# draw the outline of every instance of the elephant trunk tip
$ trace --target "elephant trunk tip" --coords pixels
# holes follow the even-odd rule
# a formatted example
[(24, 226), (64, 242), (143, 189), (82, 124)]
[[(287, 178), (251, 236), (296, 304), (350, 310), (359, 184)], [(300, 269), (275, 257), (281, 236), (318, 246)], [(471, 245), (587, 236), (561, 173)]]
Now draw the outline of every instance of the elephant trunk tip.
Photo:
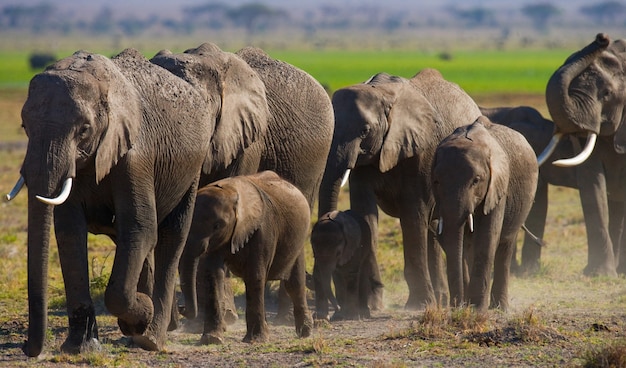
[(596, 35), (596, 39), (595, 41), (598, 45), (602, 47), (606, 47), (610, 44), (610, 40), (609, 36), (605, 33), (599, 33)]

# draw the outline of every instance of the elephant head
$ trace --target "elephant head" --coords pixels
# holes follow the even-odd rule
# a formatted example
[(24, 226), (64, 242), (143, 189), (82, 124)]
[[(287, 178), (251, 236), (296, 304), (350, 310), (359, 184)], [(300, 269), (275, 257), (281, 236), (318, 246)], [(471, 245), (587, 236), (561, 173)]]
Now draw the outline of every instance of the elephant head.
[(30, 356), (37, 356), (41, 351), (46, 330), (47, 300), (46, 292), (49, 237), (52, 218), (52, 205), (62, 205), (70, 196), (73, 180), (81, 170), (92, 172), (96, 182), (101, 181), (118, 161), (133, 145), (137, 139), (141, 120), (141, 110), (137, 103), (140, 99), (112, 61), (103, 56), (80, 51), (69, 57), (59, 61), (32, 79), (22, 113), (23, 126), (28, 137), (28, 146), (21, 170), (22, 177), (8, 198), (15, 196), (24, 182), (28, 187), (28, 260), (29, 338), (24, 352)]
[(337, 312), (339, 307), (331, 288), (331, 278), (337, 267), (345, 266), (353, 257), (361, 244), (361, 228), (355, 218), (347, 212), (337, 211), (331, 211), (321, 216), (313, 228), (311, 234), (311, 243), (315, 260), (313, 272), (317, 318), (325, 319), (328, 315), (328, 301), (330, 300)]
[(325, 213), (336, 209), (339, 190), (345, 174), (354, 167), (370, 165), (384, 173), (396, 166), (401, 160), (415, 156), (420, 152), (428, 135), (424, 130), (435, 120), (433, 108), (425, 97), (406, 79), (380, 72), (364, 83), (337, 90), (332, 99), (335, 117), (335, 129), (332, 143), (320, 189), (319, 213)]
[(193, 221), (181, 259), (180, 266), (181, 286), (185, 299), (184, 315), (188, 318), (195, 318), (197, 314), (197, 299), (196, 280), (199, 258), (205, 253), (212, 254), (222, 251), (234, 254), (242, 248), (252, 234), (260, 227), (265, 209), (263, 195), (259, 188), (248, 179), (235, 180), (225, 179), (213, 183), (200, 189), (197, 194), (194, 211)]
[(546, 89), (546, 100), (548, 109), (556, 126), (555, 138), (544, 152), (548, 156), (551, 149), (563, 134), (584, 134), (588, 136), (587, 147), (575, 158), (554, 162), (562, 166), (572, 166), (584, 162), (592, 152), (597, 135), (613, 137), (615, 151), (622, 154), (626, 149), (626, 128), (623, 123), (626, 118), (624, 111), (626, 104), (626, 41), (622, 40), (610, 41), (607, 35), (602, 33), (597, 35), (595, 40), (584, 48), (568, 57), (564, 64), (555, 71), (548, 82)]
[(509, 165), (504, 151), (484, 126), (491, 124), (486, 118), (481, 117), (475, 123), (465, 127), (461, 127), (441, 142), (436, 150), (432, 168), (432, 187), (438, 210), (439, 220), (437, 231), (447, 258), (448, 278), (451, 300), (461, 304), (464, 300), (463, 257), (463, 242), (466, 225), (470, 232), (474, 232), (474, 216), (489, 215), (506, 195), (509, 179)]

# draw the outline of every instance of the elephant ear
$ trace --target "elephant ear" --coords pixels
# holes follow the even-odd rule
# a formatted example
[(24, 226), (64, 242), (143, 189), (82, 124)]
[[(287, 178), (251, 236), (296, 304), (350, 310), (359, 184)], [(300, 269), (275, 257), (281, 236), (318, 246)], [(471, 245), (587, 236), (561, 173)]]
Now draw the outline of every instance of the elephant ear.
[[(508, 156), (500, 145), (491, 135), (486, 129), (482, 129), (481, 134), (485, 135), (484, 139), (479, 139), (486, 144), (489, 154), (489, 167), (490, 173), (488, 186), (484, 201), (484, 206), (483, 213), (486, 215), (492, 211), (506, 194), (508, 187), (510, 174)], [(491, 124), (487, 118), (481, 117), (478, 122)]]
[(387, 102), (386, 111), (388, 130), (381, 149), (379, 165), (380, 172), (386, 172), (394, 167), (402, 160), (418, 155), (426, 147), (426, 142), (435, 132), (433, 128), (437, 123), (437, 113), (427, 99), (407, 82), (394, 87), (395, 92)]
[[(214, 86), (210, 86), (220, 101), (219, 112), (213, 137), (211, 155), (205, 163), (204, 171), (207, 172), (206, 164), (211, 164), (213, 170), (225, 168), (250, 145), (264, 136), (267, 130), (270, 118), (265, 85), (256, 72), (244, 61), (234, 54), (226, 52), (220, 52), (217, 60), (221, 65), (215, 66), (218, 71), (217, 82)], [(219, 53), (211, 48), (201, 46), (197, 50), (209, 49), (213, 52), (202, 55), (214, 55)]]
[(266, 194), (255, 184), (247, 178), (237, 178), (230, 181), (237, 193), (236, 210), (236, 220), (231, 241), (231, 253), (234, 254), (245, 245), (254, 232), (260, 228), (264, 215), (265, 201)]
[(142, 120), (141, 111), (139, 104), (140, 99), (135, 89), (112, 61), (101, 55), (85, 54), (89, 71), (97, 81), (97, 85), (100, 92), (99, 101), (92, 101), (100, 104), (95, 118), (103, 124), (104, 131), (97, 149), (95, 160), (96, 183), (100, 182), (110, 171), (113, 166), (131, 149), (139, 133)]

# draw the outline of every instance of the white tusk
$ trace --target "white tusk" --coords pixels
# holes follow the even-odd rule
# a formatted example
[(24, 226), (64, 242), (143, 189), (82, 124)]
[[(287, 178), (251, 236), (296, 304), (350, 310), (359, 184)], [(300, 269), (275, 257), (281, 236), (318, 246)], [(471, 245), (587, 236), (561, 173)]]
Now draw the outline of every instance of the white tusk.
[(11, 201), (20, 191), (23, 188), (25, 181), (23, 177), (24, 176), (20, 176), (13, 189), (5, 197), (5, 201)]
[(443, 218), (441, 217), (439, 218), (438, 227), (438, 231), (437, 229), (438, 235), (441, 235), (443, 231)]
[(40, 196), (36, 196), (37, 199), (44, 203), (52, 205), (59, 205), (65, 202), (69, 196), (72, 188), (72, 177), (66, 179), (63, 185), (61, 192), (56, 198), (48, 198)]
[(474, 231), (474, 225), (473, 218), (473, 214), (470, 213), (468, 217), (468, 219), (470, 231), (472, 234)]
[(552, 137), (551, 141), (549, 143), (543, 151), (538, 157), (537, 159), (538, 163), (538, 166), (541, 166), (552, 154), (556, 148), (559, 142), (563, 135), (562, 133), (555, 133)]
[(344, 175), (342, 179), (341, 186), (342, 188), (346, 183), (348, 181), (351, 170), (352, 169), (347, 169)]
[(563, 159), (559, 160), (553, 162), (554, 165), (562, 167), (569, 167), (578, 165), (582, 163), (590, 156), (593, 151), (597, 138), (597, 133), (590, 133), (587, 138), (587, 141), (585, 147), (582, 152), (575, 157), (567, 159)]

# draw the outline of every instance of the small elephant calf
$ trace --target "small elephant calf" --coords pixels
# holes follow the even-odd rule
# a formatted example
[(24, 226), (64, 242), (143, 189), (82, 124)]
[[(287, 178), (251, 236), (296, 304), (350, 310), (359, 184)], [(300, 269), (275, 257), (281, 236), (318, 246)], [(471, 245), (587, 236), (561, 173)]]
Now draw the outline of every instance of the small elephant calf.
[(204, 327), (201, 344), (222, 343), (222, 337), (226, 327), (222, 306), (224, 299), (222, 295), (226, 265), (234, 275), (243, 278), (246, 290), (246, 313), (247, 333), (243, 342), (262, 342), (268, 340), (268, 329), (265, 317), (264, 293), (266, 280), (284, 280), (284, 285), (293, 303), (296, 332), (301, 337), (309, 337), (313, 324), (306, 302), (304, 245), (310, 225), (310, 208), (307, 200), (297, 188), (270, 170), (255, 174), (222, 179), (198, 190), (192, 225), (180, 264), (181, 286), (185, 300), (184, 316), (194, 319), (197, 313), (196, 276), (199, 257), (207, 252), (208, 264), (208, 285)]
[[(368, 304), (368, 297), (372, 294), (370, 278), (371, 272), (367, 272), (369, 248), (362, 246), (364, 237), (370, 232), (364, 230), (367, 226), (364, 220), (349, 210), (347, 211), (333, 211), (323, 214), (313, 228), (311, 234), (311, 243), (315, 260), (313, 272), (313, 276), (317, 319), (328, 319), (328, 301), (332, 302), (335, 312), (331, 320), (370, 318), (370, 311)], [(337, 298), (336, 300), (331, 289), (331, 275), (334, 281)]]

